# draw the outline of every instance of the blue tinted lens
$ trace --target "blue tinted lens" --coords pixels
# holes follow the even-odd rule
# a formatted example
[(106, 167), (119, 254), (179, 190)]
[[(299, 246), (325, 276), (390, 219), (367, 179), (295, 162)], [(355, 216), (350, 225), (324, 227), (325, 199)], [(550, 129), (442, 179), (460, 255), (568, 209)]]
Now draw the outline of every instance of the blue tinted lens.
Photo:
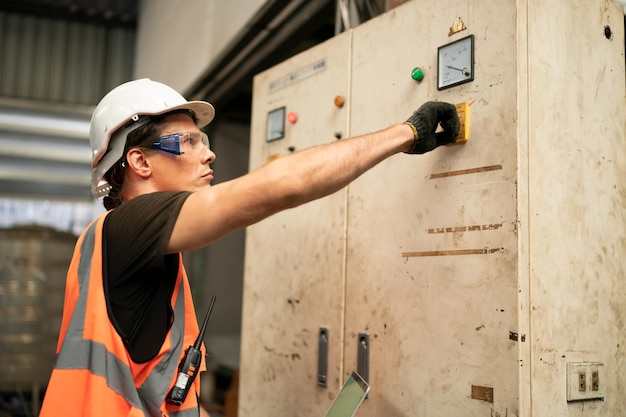
[(180, 151), (180, 135), (177, 133), (173, 134), (160, 137), (153, 143), (153, 149), (155, 149), (170, 153), (177, 155), (181, 155), (185, 153)]

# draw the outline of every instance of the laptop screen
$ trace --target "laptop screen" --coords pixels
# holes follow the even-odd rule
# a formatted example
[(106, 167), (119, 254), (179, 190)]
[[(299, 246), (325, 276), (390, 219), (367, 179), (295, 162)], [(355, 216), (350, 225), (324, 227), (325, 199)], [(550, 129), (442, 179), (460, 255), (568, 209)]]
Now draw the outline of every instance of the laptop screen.
[(363, 401), (369, 391), (369, 386), (367, 382), (360, 377), (356, 372), (352, 372), (328, 410), (325, 417), (352, 417)]

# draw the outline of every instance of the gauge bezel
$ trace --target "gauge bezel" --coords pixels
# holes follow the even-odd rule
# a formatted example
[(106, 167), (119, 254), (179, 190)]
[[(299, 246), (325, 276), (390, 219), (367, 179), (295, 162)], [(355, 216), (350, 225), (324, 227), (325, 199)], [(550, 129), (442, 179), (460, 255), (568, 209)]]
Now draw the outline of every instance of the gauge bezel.
[[(470, 82), (474, 80), (474, 35), (472, 34), (439, 47), (438, 46), (437, 59), (437, 89), (442, 90), (446, 89)], [(448, 82), (445, 81), (443, 75), (445, 65), (447, 61), (443, 54), (446, 52), (453, 51), (466, 44), (469, 44), (469, 62), (468, 63), (470, 72), (469, 76), (462, 77), (461, 79)]]

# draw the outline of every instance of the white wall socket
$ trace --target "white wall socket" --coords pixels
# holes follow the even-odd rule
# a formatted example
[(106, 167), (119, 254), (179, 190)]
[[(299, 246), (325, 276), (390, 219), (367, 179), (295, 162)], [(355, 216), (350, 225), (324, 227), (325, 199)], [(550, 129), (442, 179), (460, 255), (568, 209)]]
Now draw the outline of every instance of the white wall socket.
[(576, 401), (604, 399), (605, 393), (606, 380), (604, 364), (597, 362), (581, 362), (577, 363), (567, 363), (567, 367), (566, 371), (567, 377), (567, 401)]

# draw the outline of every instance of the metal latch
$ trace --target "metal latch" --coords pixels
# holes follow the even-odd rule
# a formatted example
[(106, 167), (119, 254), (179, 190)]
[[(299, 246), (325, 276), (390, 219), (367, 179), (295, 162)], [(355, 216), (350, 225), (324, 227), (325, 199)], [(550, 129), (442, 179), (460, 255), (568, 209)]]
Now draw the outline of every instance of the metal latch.
[(319, 331), (318, 352), (318, 368), (317, 385), (321, 387), (327, 387), (328, 358), (328, 341), (329, 333), (328, 329), (324, 327), (320, 327)]

